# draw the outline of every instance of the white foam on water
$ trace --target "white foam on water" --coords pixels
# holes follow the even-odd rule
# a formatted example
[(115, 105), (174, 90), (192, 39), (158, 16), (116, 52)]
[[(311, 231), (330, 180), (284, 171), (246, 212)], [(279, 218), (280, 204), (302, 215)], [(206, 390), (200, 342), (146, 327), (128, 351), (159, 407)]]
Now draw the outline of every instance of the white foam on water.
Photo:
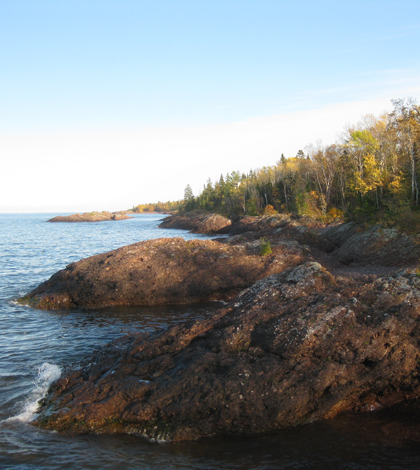
[(34, 383), (34, 387), (23, 408), (23, 411), (19, 414), (6, 420), (9, 421), (14, 421), (29, 422), (34, 419), (39, 406), (39, 401), (45, 397), (51, 383), (58, 379), (61, 374), (61, 368), (56, 365), (48, 363), (43, 363), (38, 369), (38, 377)]

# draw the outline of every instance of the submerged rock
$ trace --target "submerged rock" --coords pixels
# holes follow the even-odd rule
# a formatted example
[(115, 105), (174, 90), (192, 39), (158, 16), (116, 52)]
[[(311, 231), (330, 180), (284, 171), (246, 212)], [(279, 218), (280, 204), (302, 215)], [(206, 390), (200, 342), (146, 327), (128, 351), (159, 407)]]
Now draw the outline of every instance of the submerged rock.
[(117, 220), (124, 220), (132, 218), (128, 216), (122, 212), (115, 212), (113, 213), (105, 211), (100, 212), (92, 212), (80, 214), (75, 214), (67, 216), (58, 216), (48, 220), (48, 222), (95, 222)]
[(334, 416), (345, 410), (366, 411), (420, 395), (419, 371), (420, 343), (420, 279), (410, 269), (388, 278), (364, 277), (360, 282), (344, 278), (335, 278), (318, 263), (309, 262), (258, 281), (210, 318), (148, 335), (134, 334), (116, 340), (90, 356), (76, 369), (67, 371), (53, 386), (42, 404), (36, 424), (44, 428), (76, 433), (94, 432), (105, 433), (122, 432), (137, 433), (154, 440), (176, 441), (225, 434), (246, 434), (262, 432)]
[(186, 241), (181, 238), (163, 238), (136, 243), (107, 253), (93, 256), (71, 264), (54, 275), (19, 301), (38, 309), (93, 308), (120, 305), (156, 305), (194, 303), (211, 300), (227, 300), (259, 279), (273, 273), (280, 272), (289, 267), (301, 263), (304, 257), (304, 250), (299, 245), (292, 243), (279, 243), (274, 247), (270, 256), (260, 256), (260, 242), (237, 245), (230, 245), (208, 240), (196, 240)]

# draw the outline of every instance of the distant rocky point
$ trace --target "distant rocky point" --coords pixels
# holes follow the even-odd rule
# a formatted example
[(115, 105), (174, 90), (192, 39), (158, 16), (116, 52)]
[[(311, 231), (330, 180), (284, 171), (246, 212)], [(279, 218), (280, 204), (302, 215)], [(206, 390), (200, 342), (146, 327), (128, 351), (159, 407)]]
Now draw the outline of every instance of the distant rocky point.
[(134, 218), (127, 216), (125, 212), (113, 212), (113, 213), (106, 211), (99, 212), (93, 211), (95, 212), (87, 212), (79, 215), (79, 213), (67, 216), (57, 216), (47, 221), (50, 222), (93, 222), (122, 220)]

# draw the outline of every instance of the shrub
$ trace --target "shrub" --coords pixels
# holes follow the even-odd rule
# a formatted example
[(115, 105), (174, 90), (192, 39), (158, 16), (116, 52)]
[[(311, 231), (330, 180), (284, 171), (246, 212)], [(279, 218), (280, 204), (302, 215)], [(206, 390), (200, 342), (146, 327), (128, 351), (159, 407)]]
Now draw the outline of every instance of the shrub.
[(336, 219), (343, 219), (344, 216), (343, 211), (335, 207), (331, 208), (328, 213), (328, 218), (333, 220)]
[(273, 215), (277, 214), (277, 212), (272, 205), (268, 204), (264, 209), (264, 215)]
[(268, 241), (265, 237), (261, 237), (263, 238), (260, 238), (260, 255), (263, 256), (267, 255), (272, 254), (272, 251), (270, 241)]

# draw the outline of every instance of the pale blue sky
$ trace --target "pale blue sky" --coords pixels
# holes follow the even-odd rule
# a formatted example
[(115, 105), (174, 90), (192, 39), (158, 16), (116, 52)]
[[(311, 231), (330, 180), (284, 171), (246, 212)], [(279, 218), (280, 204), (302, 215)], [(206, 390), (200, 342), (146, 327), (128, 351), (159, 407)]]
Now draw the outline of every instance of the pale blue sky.
[[(58, 197), (53, 205), (38, 187), (31, 186), (29, 173), (24, 181), (34, 196), (28, 210), (116, 209), (142, 202), (181, 198), (186, 183), (200, 189), (207, 179), (232, 170), (243, 171), (274, 163), (282, 152), (291, 154), (313, 141), (308, 128), (318, 129), (320, 139), (333, 139), (346, 121), (352, 123), (368, 111), (376, 113), (391, 108), (390, 99), (407, 96), (420, 97), (420, 2), (416, 0), (358, 0), (313, 1), (222, 0), (84, 1), (0, 0), (0, 143), (1, 159), (10, 159), (7, 172), (22, 171), (25, 160), (38, 159), (38, 181), (47, 184), (42, 175), (72, 174), (73, 178), (93, 160), (96, 168), (103, 157), (103, 178), (120, 168), (125, 166), (141, 178), (137, 192), (120, 187), (125, 196), (110, 198), (98, 186), (79, 201)], [(22, 191), (14, 193), (11, 186), (1, 195), (0, 211), (26, 209)], [(219, 154), (211, 166), (193, 160), (200, 154), (206, 155), (212, 137), (220, 142), (212, 149)], [(161, 176), (162, 187), (150, 186), (150, 160), (164, 173), (168, 165), (171, 174)], [(332, 125), (317, 127), (316, 109), (323, 115), (329, 106), (338, 114)], [(288, 115), (295, 117), (296, 129), (281, 133)], [(245, 123), (243, 139), (230, 130), (234, 124)], [(262, 128), (253, 138), (254, 147), (245, 141), (255, 128)], [(168, 138), (179, 129), (185, 134), (185, 140)], [(310, 119), (300, 126), (297, 112)], [(261, 121), (279, 125), (266, 124), (273, 132), (265, 133)], [(135, 183), (125, 175), (124, 187)], [(175, 157), (179, 161), (176, 167), (169, 166)]]

